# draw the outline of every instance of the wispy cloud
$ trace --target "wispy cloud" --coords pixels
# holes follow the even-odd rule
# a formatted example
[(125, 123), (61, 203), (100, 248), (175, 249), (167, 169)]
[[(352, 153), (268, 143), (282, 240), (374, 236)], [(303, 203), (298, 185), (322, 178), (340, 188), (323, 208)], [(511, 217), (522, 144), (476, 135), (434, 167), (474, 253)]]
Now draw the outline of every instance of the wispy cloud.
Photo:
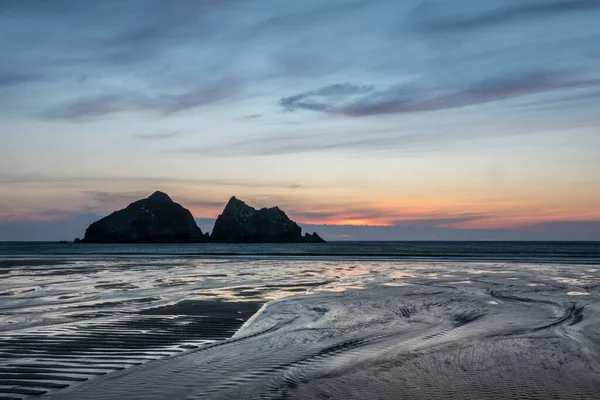
[(39, 73), (30, 72), (26, 72), (6, 71), (0, 70), (0, 88), (5, 87), (10, 87), (33, 82), (37, 82), (43, 79), (43, 75)]
[(302, 210), (302, 205), (290, 205), (289, 213), (302, 222), (312, 224), (351, 225), (386, 226), (444, 227), (460, 228), (466, 223), (494, 218), (492, 214), (482, 213), (460, 213), (456, 214), (446, 213), (431, 213), (413, 212), (400, 209), (381, 208), (376, 206), (370, 207), (358, 207), (338, 205), (331, 205), (325, 210)]
[(143, 133), (139, 133), (135, 135), (136, 138), (146, 140), (156, 140), (172, 138), (177, 136), (181, 134), (181, 131), (167, 131), (165, 132)]
[(529, 241), (553, 241), (557, 240), (564, 241), (600, 241), (600, 222), (596, 221), (583, 222), (579, 224), (586, 224), (585, 230), (566, 230), (556, 229), (552, 230), (540, 229), (535, 226), (512, 229), (464, 229), (448, 227), (428, 226), (342, 226), (302, 224), (303, 230), (309, 232), (316, 231), (327, 240), (345, 240), (358, 241), (362, 240), (399, 241), (432, 241), (441, 240), (490, 241), (522, 240)]
[(149, 194), (144, 192), (139, 191), (133, 192), (116, 192), (94, 191), (83, 191), (82, 193), (86, 196), (88, 196), (94, 201), (98, 203), (103, 206), (110, 205), (114, 205), (118, 203), (129, 203), (145, 197)]
[[(420, 3), (413, 15), (417, 29), (422, 30), (450, 31), (475, 29), (498, 24), (506, 23), (525, 18), (535, 19), (546, 18), (552, 16), (562, 16), (568, 13), (579, 12), (600, 9), (600, 2), (593, 0), (545, 0), (498, 2), (483, 2), (472, 7), (461, 6), (461, 2), (444, 3), (438, 0), (427, 0)], [(469, 6), (473, 5), (470, 1)]]
[(86, 208), (74, 210), (55, 209), (41, 210), (20, 210), (20, 212), (3, 216), (0, 216), (0, 221), (9, 222), (56, 222), (69, 221), (74, 219), (78, 219), (83, 216), (86, 220), (94, 217), (98, 219), (100, 215), (93, 207), (86, 207)]
[(54, 218), (38, 220), (14, 218), (16, 219), (6, 219), (0, 218), (0, 241), (37, 241), (60, 240), (72, 240), (76, 237), (82, 237), (87, 226), (101, 217), (93, 213), (87, 213), (83, 211), (79, 213), (68, 215), (63, 214), (59, 219)]
[(396, 226), (417, 226), (440, 227), (458, 227), (463, 223), (486, 219), (492, 216), (488, 214), (476, 213), (467, 213), (458, 215), (448, 216), (433, 215), (427, 216), (423, 216), (419, 218), (407, 218), (394, 221), (391, 225)]
[[(200, 185), (208, 187), (229, 187), (252, 188), (277, 188), (292, 189), (301, 184), (264, 180), (243, 180), (222, 178), (220, 179), (211, 179), (150, 176), (72, 176), (37, 174), (26, 174), (0, 173), (0, 184), (7, 185), (42, 184), (78, 184), (88, 186), (91, 184), (105, 184), (126, 183), (146, 186), (150, 189), (147, 195), (163, 186), (170, 186), (177, 184)], [(89, 191), (87, 192), (100, 198), (102, 193), (108, 193), (109, 192)], [(129, 194), (141, 194), (141, 192), (133, 192)]]
[(232, 81), (221, 81), (210, 85), (174, 93), (153, 94), (122, 92), (124, 93), (106, 94), (83, 98), (57, 106), (45, 112), (40, 116), (47, 119), (68, 120), (78, 121), (84, 119), (101, 117), (120, 112), (133, 111), (152, 111), (163, 115), (167, 115), (215, 103), (234, 95), (238, 89), (238, 85)]
[(250, 114), (241, 118), (241, 119), (246, 120), (252, 120), (261, 118), (264, 115), (260, 114)]
[(334, 111), (339, 107), (339, 103), (350, 102), (354, 99), (359, 96), (369, 95), (375, 92), (375, 87), (371, 85), (356, 85), (348, 83), (340, 83), (305, 92), (280, 99), (279, 104), (288, 112), (292, 112), (301, 109), (316, 111)]
[(568, 234), (569, 233), (579, 233), (594, 234), (600, 238), (600, 221), (596, 220), (594, 221), (551, 221), (538, 223), (531, 226), (530, 229), (540, 232), (560, 232)]
[(187, 206), (191, 207), (210, 208), (224, 208), (228, 200), (228, 199), (217, 200), (199, 199), (188, 199), (184, 201)]
[(571, 79), (567, 76), (554, 72), (539, 71), (505, 76), (492, 77), (460, 89), (448, 89), (437, 92), (425, 90), (415, 85), (399, 85), (380, 88), (369, 85), (337, 84), (283, 98), (278, 103), (287, 112), (302, 110), (317, 111), (353, 117), (364, 117), (384, 114), (409, 113), (439, 110), (461, 107), (555, 90), (599, 85), (600, 79)]
[(43, 117), (50, 119), (78, 120), (78, 119), (99, 117), (123, 111), (127, 109), (127, 105), (122, 97), (115, 95), (101, 95), (95, 97), (83, 98), (73, 102), (56, 107), (44, 113)]
[(341, 152), (348, 152), (356, 154), (373, 154), (396, 156), (400, 154), (410, 155), (427, 153), (456, 148), (464, 149), (479, 145), (480, 140), (526, 134), (528, 133), (523, 131), (482, 131), (466, 128), (462, 131), (441, 132), (437, 131), (429, 132), (424, 128), (419, 133), (405, 132), (394, 129), (379, 130), (375, 129), (370, 130), (368, 136), (364, 136), (364, 131), (348, 129), (343, 132), (320, 130), (309, 132), (288, 132), (284, 135), (274, 134), (216, 145), (194, 147), (190, 146), (168, 151), (186, 154), (196, 154), (213, 157), (244, 157), (273, 156), (308, 153)]

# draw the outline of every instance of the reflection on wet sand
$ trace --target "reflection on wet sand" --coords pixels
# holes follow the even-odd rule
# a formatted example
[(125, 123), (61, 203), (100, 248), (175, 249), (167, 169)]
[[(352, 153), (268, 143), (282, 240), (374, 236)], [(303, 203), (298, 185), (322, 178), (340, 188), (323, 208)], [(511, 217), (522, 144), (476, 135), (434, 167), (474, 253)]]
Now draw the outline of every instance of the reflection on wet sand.
[[(167, 389), (184, 397), (225, 398), (239, 392), (246, 398), (312, 398), (316, 397), (361, 398), (370, 395), (384, 397), (394, 393), (410, 398), (444, 398), (460, 392), (475, 398), (493, 398), (498, 384), (518, 398), (554, 395), (563, 398), (589, 398), (600, 389), (598, 374), (584, 371), (600, 371), (597, 303), (600, 274), (596, 267), (585, 265), (484, 262), (432, 262), (304, 260), (300, 259), (201, 259), (187, 258), (143, 259), (37, 260), (4, 262), (0, 290), (0, 397), (21, 398), (47, 391), (59, 398), (111, 398), (167, 398)], [(169, 386), (156, 386), (169, 377)], [(570, 376), (578, 376), (576, 388)]]

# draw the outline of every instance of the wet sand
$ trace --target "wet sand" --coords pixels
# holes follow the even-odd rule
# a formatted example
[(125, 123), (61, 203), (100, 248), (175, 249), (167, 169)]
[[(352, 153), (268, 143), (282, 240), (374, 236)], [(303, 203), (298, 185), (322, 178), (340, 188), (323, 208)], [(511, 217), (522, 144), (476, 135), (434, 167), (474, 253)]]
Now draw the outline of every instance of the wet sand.
[(198, 300), (200, 301), (184, 301), (171, 305), (144, 310), (138, 313), (129, 313), (118, 318), (97, 318), (91, 321), (18, 332), (3, 336), (0, 342), (0, 399), (18, 399), (28, 395), (46, 394), (53, 389), (62, 389), (75, 386), (96, 377), (106, 375), (148, 362), (180, 355), (208, 344), (229, 338), (263, 305), (256, 302), (231, 302)]
[[(476, 399), (594, 399), (600, 391), (600, 325), (598, 298), (600, 294), (600, 268), (596, 265), (439, 262), (321, 261), (308, 260), (282, 261), (205, 261), (182, 267), (181, 260), (161, 261), (161, 267), (140, 269), (103, 264), (98, 278), (80, 277), (79, 286), (89, 288), (89, 293), (62, 293), (66, 298), (48, 309), (48, 298), (57, 295), (56, 290), (35, 287), (33, 293), (21, 290), (32, 285), (28, 279), (21, 281), (22, 270), (13, 271), (10, 302), (2, 304), (3, 318), (17, 319), (17, 312), (30, 316), (19, 323), (25, 328), (5, 331), (0, 339), (0, 397), (23, 398), (45, 390), (47, 399), (235, 399), (390, 398), (429, 399), (453, 398)], [(60, 270), (53, 264), (55, 282), (72, 275), (70, 263)], [(105, 294), (93, 302), (89, 296), (100, 291)], [(30, 325), (46, 319), (48, 326)], [(141, 277), (156, 277), (151, 285)]]
[(161, 362), (149, 363), (119, 376), (96, 380), (69, 393), (61, 393), (60, 398), (77, 399), (87, 392), (87, 399), (131, 398), (148, 399), (183, 398), (357, 398), (471, 398), (475, 399), (534, 398), (595, 399), (600, 388), (598, 372), (598, 308), (589, 302), (574, 302), (571, 296), (553, 291), (551, 298), (545, 293), (498, 285), (494, 290), (475, 284), (468, 290), (426, 285), (419, 287), (399, 287), (341, 294), (329, 294), (283, 300), (268, 305), (258, 317), (232, 340)]

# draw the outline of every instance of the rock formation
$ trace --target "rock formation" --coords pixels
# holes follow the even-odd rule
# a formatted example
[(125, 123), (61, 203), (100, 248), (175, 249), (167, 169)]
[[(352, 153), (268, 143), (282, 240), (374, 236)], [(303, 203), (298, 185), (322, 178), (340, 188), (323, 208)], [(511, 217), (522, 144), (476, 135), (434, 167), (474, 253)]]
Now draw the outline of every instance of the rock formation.
[(177, 243), (204, 242), (208, 241), (208, 235), (203, 235), (190, 211), (174, 201), (165, 193), (158, 191), (146, 198), (132, 203), (124, 209), (115, 212), (91, 224), (85, 232), (84, 243)]
[(233, 196), (227, 204), (223, 212), (216, 220), (210, 239), (215, 242), (254, 243), (288, 243), (303, 242), (322, 243), (325, 241), (315, 233), (302, 236), (300, 227), (293, 221), (288, 218), (284, 211), (276, 207), (257, 210)]

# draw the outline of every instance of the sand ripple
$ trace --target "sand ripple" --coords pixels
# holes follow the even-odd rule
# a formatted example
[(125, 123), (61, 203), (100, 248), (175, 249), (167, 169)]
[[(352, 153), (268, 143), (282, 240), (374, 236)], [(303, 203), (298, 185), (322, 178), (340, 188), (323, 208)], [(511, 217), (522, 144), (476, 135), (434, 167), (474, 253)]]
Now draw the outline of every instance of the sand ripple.
[[(455, 262), (414, 262), (268, 261), (202, 262), (202, 273), (197, 260), (163, 261), (149, 268), (138, 261), (129, 263), (127, 268), (110, 265), (96, 265), (96, 277), (82, 276), (81, 267), (48, 265), (42, 278), (23, 268), (9, 273), (0, 289), (14, 294), (3, 296), (0, 318), (15, 321), (15, 327), (0, 333), (0, 398), (24, 398), (45, 393), (47, 399), (303, 399), (326, 398), (353, 399), (380, 398), (435, 399), (457, 398), (472, 399), (595, 399), (600, 391), (600, 315), (598, 271), (586, 265)], [(49, 270), (61, 271), (48, 284)], [(275, 299), (255, 313), (265, 301)]]

